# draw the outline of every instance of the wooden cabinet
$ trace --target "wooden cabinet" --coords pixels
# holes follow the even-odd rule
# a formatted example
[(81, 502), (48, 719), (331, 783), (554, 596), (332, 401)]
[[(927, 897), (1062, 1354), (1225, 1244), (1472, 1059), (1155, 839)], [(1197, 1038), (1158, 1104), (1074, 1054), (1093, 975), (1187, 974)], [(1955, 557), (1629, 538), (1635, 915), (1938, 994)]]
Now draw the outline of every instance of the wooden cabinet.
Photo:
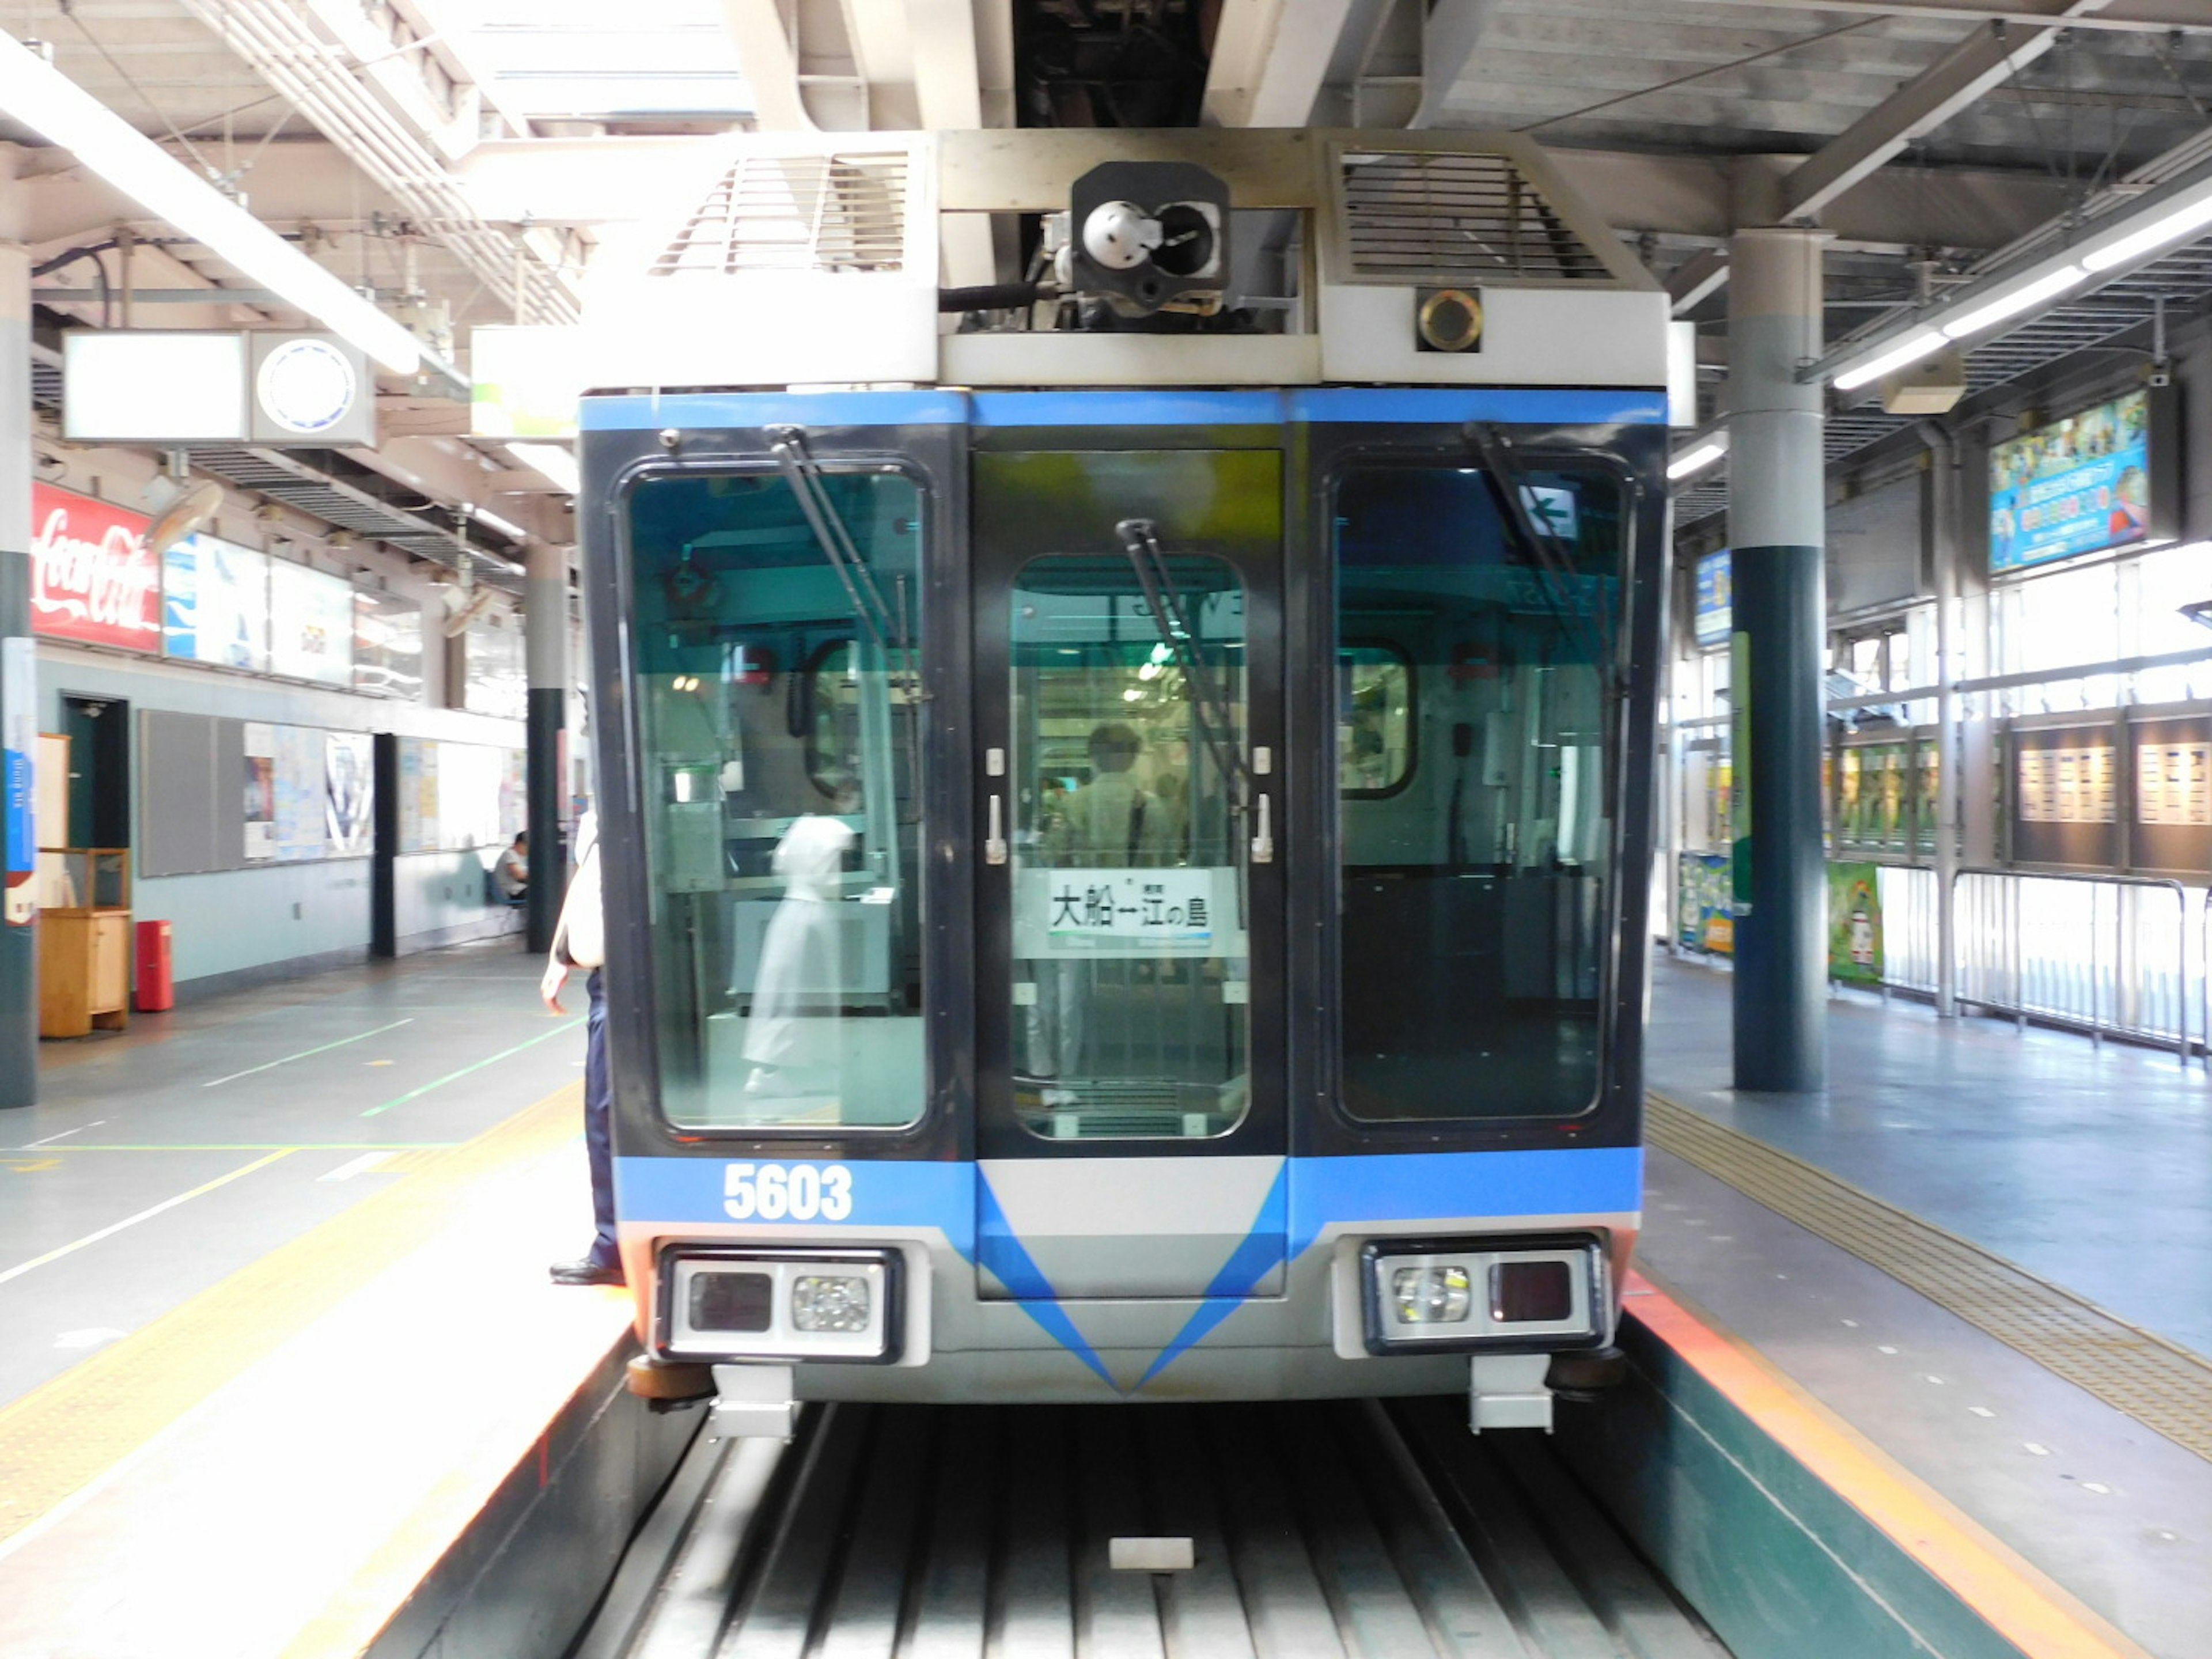
[(130, 986), (130, 911), (66, 909), (44, 911), (40, 917), (40, 1033), (45, 1037), (85, 1036), (94, 1028), (121, 1030), (126, 1025)]
[(125, 849), (56, 849), (68, 864), (65, 890), (82, 902), (40, 910), (39, 920), (40, 1035), (51, 1038), (85, 1036), (94, 1029), (122, 1030), (127, 1025), (131, 969), (129, 854)]

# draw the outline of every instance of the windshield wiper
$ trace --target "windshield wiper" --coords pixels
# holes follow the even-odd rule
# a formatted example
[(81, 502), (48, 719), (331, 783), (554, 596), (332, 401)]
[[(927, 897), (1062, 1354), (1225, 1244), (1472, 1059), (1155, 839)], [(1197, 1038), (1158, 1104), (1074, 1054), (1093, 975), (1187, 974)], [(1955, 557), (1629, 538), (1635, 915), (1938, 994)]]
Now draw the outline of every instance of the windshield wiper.
[(1249, 786), (1249, 773), (1242, 748), (1233, 740), (1234, 723), (1228, 707), (1199, 650), (1182, 600), (1158, 543), (1155, 522), (1143, 518), (1118, 522), (1115, 529), (1139, 583), (1157, 633), (1177, 659), (1192, 695), (1193, 716), (1201, 740), (1223, 776), (1233, 779), (1242, 792)]
[(823, 471), (807, 449), (803, 428), (787, 425), (765, 428), (770, 451), (807, 520), (818, 547), (836, 575), (857, 617), (888, 664), (905, 659), (901, 677), (911, 680), (913, 646), (908, 626), (905, 582), (899, 580), (896, 614), (886, 605), (871, 569), (859, 553), (824, 488)]

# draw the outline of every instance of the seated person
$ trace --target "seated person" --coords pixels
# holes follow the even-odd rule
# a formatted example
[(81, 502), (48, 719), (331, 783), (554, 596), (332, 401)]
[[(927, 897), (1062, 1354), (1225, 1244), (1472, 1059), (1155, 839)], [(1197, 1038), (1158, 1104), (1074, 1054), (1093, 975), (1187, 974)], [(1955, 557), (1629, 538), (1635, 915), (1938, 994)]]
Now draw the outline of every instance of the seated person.
[(502, 852), (492, 871), (494, 884), (501, 899), (507, 903), (519, 903), (526, 897), (528, 884), (527, 835), (520, 833)]

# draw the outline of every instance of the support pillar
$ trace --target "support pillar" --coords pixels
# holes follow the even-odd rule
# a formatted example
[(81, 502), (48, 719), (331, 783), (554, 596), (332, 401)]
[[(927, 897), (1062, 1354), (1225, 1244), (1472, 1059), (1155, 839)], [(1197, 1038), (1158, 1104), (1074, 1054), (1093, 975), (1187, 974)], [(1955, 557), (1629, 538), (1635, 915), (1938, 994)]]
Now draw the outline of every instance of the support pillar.
[(528, 551), (524, 598), (528, 693), (526, 769), (530, 875), (526, 900), (526, 945), (534, 953), (550, 950), (568, 874), (560, 847), (562, 736), (568, 684), (568, 586), (567, 549), (533, 543)]
[(1822, 348), (1822, 231), (1751, 228), (1732, 236), (1729, 335), (1730, 531), (1735, 639), (1731, 690), (1737, 726), (1733, 769), (1738, 799), (1735, 855), (1734, 1077), (1738, 1090), (1807, 1093), (1826, 1088), (1827, 893), (1821, 802), (1825, 659), (1823, 387), (1796, 378)]
[(35, 647), (31, 636), (31, 435), (29, 252), (23, 246), (0, 244), (0, 823), (5, 823), (4, 850), (0, 855), (0, 1109), (32, 1106), (38, 1098), (38, 1030), (37, 934), (31, 884), (39, 841), (64, 839), (52, 825), (40, 833), (31, 820), (31, 775), (39, 726)]

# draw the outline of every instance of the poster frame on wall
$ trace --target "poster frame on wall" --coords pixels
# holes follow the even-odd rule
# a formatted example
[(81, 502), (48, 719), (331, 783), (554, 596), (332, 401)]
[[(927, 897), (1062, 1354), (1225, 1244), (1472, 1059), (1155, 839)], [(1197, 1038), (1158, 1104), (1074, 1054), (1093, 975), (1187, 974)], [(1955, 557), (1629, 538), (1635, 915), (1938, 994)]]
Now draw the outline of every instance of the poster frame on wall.
[[(1997, 580), (2039, 572), (2065, 562), (2125, 549), (2144, 549), (2173, 543), (2180, 535), (2181, 463), (2177, 387), (2170, 386), (2123, 388), (1990, 447), (1985, 483), (1988, 494), (1983, 521), (1989, 574)], [(2018, 472), (2024, 447), (2064, 442), (2084, 423), (2106, 416), (2120, 425), (2124, 406), (2137, 398), (2142, 399), (2143, 422), (2140, 462), (2132, 461), (2130, 444), (2029, 478)], [(2143, 495), (2139, 515), (2129, 514), (2124, 475), (2133, 465), (2142, 467)], [(2049, 527), (2023, 526), (2028, 512), (2058, 510), (2061, 519)], [(2094, 525), (2100, 515), (2106, 522), (2101, 534)], [(2079, 512), (2065, 513), (2068, 503), (2079, 503)], [(2124, 524), (2122, 520), (2138, 516), (2141, 523)]]

